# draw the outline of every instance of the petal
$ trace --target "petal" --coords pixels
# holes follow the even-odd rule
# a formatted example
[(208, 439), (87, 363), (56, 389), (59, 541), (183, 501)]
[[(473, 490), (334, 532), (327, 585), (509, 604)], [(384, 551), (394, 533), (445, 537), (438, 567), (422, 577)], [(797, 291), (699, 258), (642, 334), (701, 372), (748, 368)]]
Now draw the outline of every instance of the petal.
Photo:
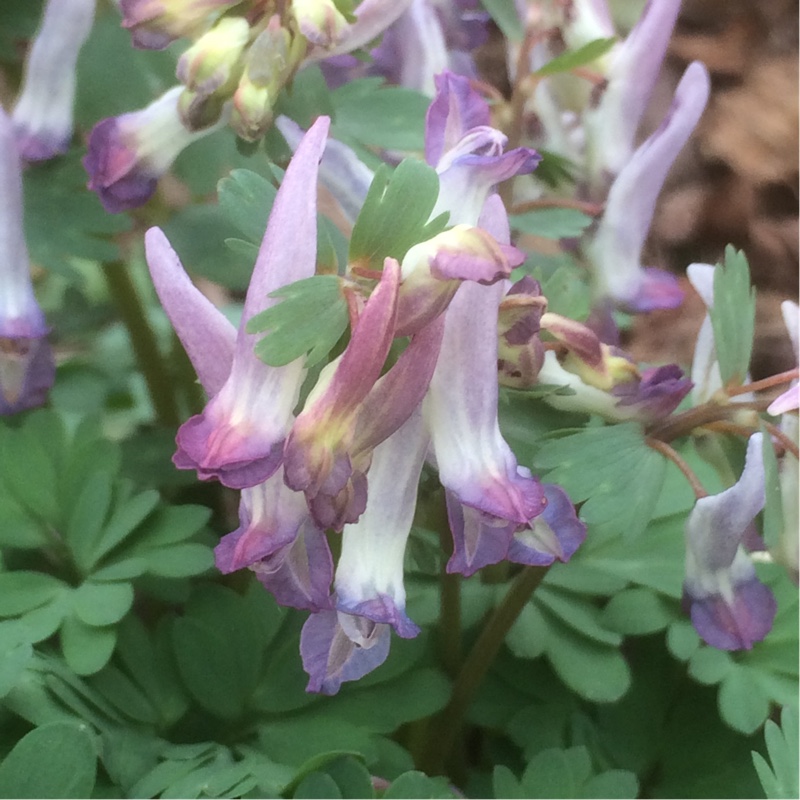
[(303, 496), (285, 487), (282, 470), (279, 470), (264, 483), (242, 490), (239, 509), (240, 526), (234, 531), (224, 536), (215, 549), (216, 567), (225, 574), (241, 569), (269, 556), (294, 542), (300, 528), (308, 518), (308, 510)]
[(284, 457), (287, 485), (298, 491), (304, 491), (310, 500), (320, 493), (333, 496), (344, 489), (352, 473), (349, 453), (360, 405), (379, 377), (392, 342), (396, 321), (400, 268), (394, 259), (387, 258), (380, 283), (365, 305), (346, 350), (339, 360), (328, 365), (327, 372), (309, 396), (305, 407), (297, 419), (286, 442)]
[(95, 0), (49, 0), (45, 8), (41, 27), (37, 33), (26, 60), (21, 90), (12, 115), (19, 154), (26, 160), (35, 161), (48, 159), (67, 150), (72, 136), (77, 57), (90, 32), (94, 18)]
[(497, 381), (497, 355), (498, 349), (497, 310), (505, 288), (500, 283), (489, 287), (465, 282), (459, 289), (446, 314), (444, 340), (424, 408), (442, 484), (457, 495), (460, 502), (509, 522), (525, 523), (542, 511), (544, 502), (541, 488), (535, 480), (518, 475), (516, 458), (500, 433), (497, 417), (498, 386)]
[[(319, 180), (338, 202), (348, 222), (353, 225), (360, 211), (374, 176), (374, 172), (362, 162), (351, 148), (332, 138), (328, 138), (319, 171)], [(294, 152), (303, 136), (303, 130), (292, 120), (282, 115), (276, 119), (276, 125)]]
[(515, 533), (508, 549), (507, 560), (517, 563), (545, 566), (551, 564), (557, 559), (563, 562), (568, 561), (586, 537), (586, 525), (578, 519), (574, 506), (564, 490), (552, 484), (543, 484), (547, 504), (543, 513), (530, 522), (528, 526), (521, 529)]
[(343, 682), (357, 680), (381, 665), (387, 659), (390, 643), (390, 629), (388, 625), (373, 624), (369, 637), (363, 639), (364, 645), (355, 644), (344, 631), (339, 621), (341, 615), (335, 611), (321, 611), (310, 616), (302, 628), (300, 647), (304, 670), (310, 675), (307, 691), (335, 695)]
[(278, 603), (285, 606), (317, 612), (332, 607), (330, 588), (333, 575), (333, 562), (325, 534), (316, 527), (306, 514), (306, 521), (302, 524), (293, 541), (277, 551), (250, 566), (264, 587), (272, 593)]
[(162, 305), (192, 364), (207, 395), (211, 398), (220, 391), (230, 373), (237, 331), (224, 315), (195, 287), (160, 228), (151, 228), (145, 235), (145, 252), (152, 279)]
[(742, 549), (730, 569), (717, 576), (715, 581), (708, 579), (700, 592), (695, 585), (684, 584), (684, 604), (689, 606), (692, 624), (706, 643), (719, 649), (728, 650), (751, 649), (754, 643), (763, 640), (771, 629), (777, 609), (775, 598), (770, 589), (759, 582), (749, 559)]
[(446, 496), (448, 519), (454, 543), (454, 551), (445, 568), (448, 573), (458, 573), (468, 577), (483, 567), (492, 564), (498, 563), (506, 558), (511, 540), (518, 523), (505, 520), (462, 503), (456, 494), (448, 490)]
[(421, 414), (418, 409), (400, 429), (375, 449), (370, 470), (370, 493), (366, 508), (356, 524), (344, 526), (341, 553), (334, 582), (338, 609), (351, 615), (366, 617), (374, 622), (392, 625), (400, 637), (409, 638), (417, 635), (419, 629), (405, 614), (405, 592), (403, 580), (404, 552), (415, 512), (419, 479), (428, 445)]
[(467, 132), (476, 127), (490, 125), (490, 112), (485, 100), (472, 89), (467, 78), (446, 71), (435, 77), (436, 95), (428, 110), (426, 118), (425, 155), (427, 163), (433, 166), (437, 165), (445, 153), (454, 147)]
[(687, 545), (697, 569), (715, 571), (728, 567), (732, 563), (745, 531), (749, 524), (763, 507), (765, 502), (764, 469), (762, 450), (762, 433), (752, 435), (748, 443), (745, 465), (741, 477), (733, 486), (719, 494), (699, 499), (686, 522)]

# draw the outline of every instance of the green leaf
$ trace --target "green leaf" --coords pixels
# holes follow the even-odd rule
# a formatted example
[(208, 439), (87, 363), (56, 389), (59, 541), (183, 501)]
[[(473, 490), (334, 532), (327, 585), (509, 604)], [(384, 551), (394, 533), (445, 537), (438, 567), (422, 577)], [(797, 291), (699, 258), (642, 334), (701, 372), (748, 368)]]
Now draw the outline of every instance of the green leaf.
[(494, 796), (497, 798), (511, 798), (514, 800), (522, 800), (524, 796), (520, 785), (513, 773), (509, 768), (503, 765), (495, 765), (493, 773), (493, 782)]
[(638, 796), (638, 782), (634, 774), (623, 770), (613, 770), (592, 776), (592, 768), (589, 753), (585, 747), (575, 747), (565, 750), (554, 748), (545, 750), (536, 755), (528, 765), (522, 777), (523, 797), (530, 798), (634, 798)]
[(393, 150), (414, 151), (423, 150), (424, 144), (425, 116), (431, 100), (420, 92), (397, 86), (383, 86), (381, 78), (364, 78), (350, 81), (331, 92), (331, 100), (336, 110), (331, 135), (344, 141), (353, 140), (363, 145)]
[(593, 222), (593, 218), (575, 209), (554, 207), (534, 210), (519, 214), (511, 215), (509, 221), (512, 228), (524, 233), (551, 239), (557, 239), (579, 237), (588, 226)]
[(117, 546), (141, 524), (157, 507), (160, 497), (158, 491), (150, 490), (135, 495), (115, 505), (108, 522), (104, 527), (101, 538), (93, 549), (94, 563), (99, 561)]
[(77, 566), (85, 574), (93, 562), (93, 552), (112, 502), (112, 476), (103, 471), (93, 473), (82, 487), (67, 521), (65, 537)]
[(571, 628), (575, 632), (583, 635), (597, 643), (616, 646), (621, 643), (622, 638), (617, 632), (605, 628), (601, 623), (601, 612), (593, 604), (587, 603), (585, 597), (542, 585), (535, 595), (534, 602)]
[(86, 189), (86, 173), (80, 162), (84, 150), (80, 147), (57, 159), (31, 165), (25, 172), (25, 234), (33, 261), (75, 283), (81, 283), (80, 275), (70, 264), (71, 259), (78, 258), (103, 262), (115, 261), (120, 258), (119, 246), (111, 240), (112, 236), (130, 228), (130, 219), (126, 214), (111, 215), (104, 210), (96, 194)]
[(12, 497), (8, 489), (0, 482), (0, 547), (27, 549), (36, 549), (44, 546), (48, 543), (47, 528), (43, 523), (32, 516)]
[(749, 734), (758, 729), (764, 722), (769, 714), (770, 698), (754, 677), (752, 671), (737, 664), (722, 681), (718, 698), (721, 717), (726, 723), (736, 730)]
[[(524, 27), (517, 11), (517, 7), (513, 0), (480, 0), (483, 6), (500, 29), (505, 37), (513, 42), (521, 42), (524, 37)], [(497, 793), (496, 797), (505, 796)]]
[(589, 42), (576, 50), (566, 52), (553, 59), (537, 70), (533, 74), (540, 77), (548, 76), (590, 64), (607, 53), (617, 43), (614, 37), (597, 39)]
[(15, 617), (21, 615), (45, 605), (62, 593), (68, 590), (68, 586), (60, 580), (47, 574), (30, 571), (20, 571), (0, 573), (0, 617)]
[(678, 620), (670, 625), (667, 634), (667, 644), (670, 651), (677, 659), (687, 661), (700, 645), (701, 641), (699, 636), (691, 624), (688, 620)]
[(689, 659), (688, 670), (690, 676), (700, 683), (710, 685), (718, 683), (724, 679), (736, 666), (729, 653), (709, 647), (702, 647), (695, 651)]
[(292, 796), (296, 798), (310, 799), (315, 798), (319, 798), (323, 800), (339, 800), (343, 797), (334, 779), (325, 773), (314, 772), (304, 777)]
[[(184, 265), (191, 274), (200, 275), (233, 290), (245, 290), (248, 286), (255, 260), (233, 252), (226, 246), (225, 241), (236, 235), (237, 227), (217, 205), (190, 205), (173, 214), (163, 226), (164, 232)], [(243, 217), (247, 216), (248, 208), (242, 204), (240, 208)], [(245, 169), (234, 172), (247, 172)], [(263, 236), (264, 227), (259, 235)]]
[(346, 756), (333, 761), (325, 769), (325, 773), (333, 779), (339, 790), (342, 798), (357, 800), (359, 798), (370, 798), (374, 796), (374, 791), (370, 774), (361, 759), (350, 756)]
[(35, 729), (23, 737), (15, 746), (0, 765), (0, 796), (22, 798), (90, 798), (95, 783), (96, 763), (96, 750), (93, 737), (85, 724), (75, 724), (64, 722), (54, 722)]
[(130, 719), (150, 725), (157, 725), (160, 720), (160, 715), (146, 695), (136, 684), (121, 671), (112, 665), (108, 664), (88, 680), (90, 686), (101, 693), (105, 698)]
[(716, 267), (714, 274), (714, 306), (709, 312), (713, 326), (715, 347), (723, 384), (739, 385), (744, 382), (749, 366), (752, 351), (755, 321), (755, 290), (751, 287), (749, 266), (745, 254), (729, 245), (726, 249), (723, 262)]
[[(592, 702), (614, 702), (624, 695), (629, 687), (631, 678), (628, 666), (623, 656), (616, 648), (596, 643), (564, 626), (557, 626), (558, 634), (548, 636), (546, 654), (551, 664), (565, 684), (582, 697)], [(552, 624), (550, 618), (546, 617), (548, 625)]]
[(75, 592), (73, 596), (73, 605), (76, 616), (83, 622), (91, 626), (105, 626), (117, 623), (127, 614), (133, 604), (134, 594), (132, 585), (126, 582), (96, 583), (90, 580), (83, 583)]
[(598, 525), (611, 526), (629, 540), (637, 538), (649, 521), (664, 480), (666, 461), (660, 454), (646, 446), (640, 427), (632, 422), (619, 425), (587, 428), (577, 433), (542, 443), (534, 461), (535, 467), (546, 472), (546, 480), (564, 487), (574, 503), (584, 502), (580, 516), (589, 526)]
[(88, 625), (75, 616), (69, 615), (64, 618), (60, 633), (62, 651), (69, 667), (78, 675), (90, 675), (102, 669), (111, 657), (116, 641), (117, 630), (115, 626), (99, 627)]
[(284, 366), (308, 353), (306, 364), (309, 368), (320, 362), (331, 350), (348, 327), (349, 319), (347, 302), (342, 290), (343, 286), (340, 277), (333, 275), (319, 275), (293, 283), (274, 292), (270, 296), (281, 301), (251, 318), (247, 325), (247, 332), (253, 334), (268, 332), (255, 346), (255, 354), (266, 363), (273, 366)]
[(219, 181), (218, 188), (219, 207), (227, 218), (248, 241), (258, 243), (263, 238), (269, 216), (277, 191), (274, 185), (263, 176), (246, 169), (236, 169)]
[(24, 626), (11, 623), (1, 623), (0, 628), (0, 698), (6, 696), (15, 686), (25, 671), (33, 656), (33, 650), (30, 642), (26, 640)]
[(636, 587), (628, 589), (615, 595), (603, 609), (602, 624), (624, 635), (646, 635), (663, 629), (672, 621), (673, 616), (663, 599), (650, 590)]
[[(763, 515), (762, 535), (769, 550), (776, 551), (784, 530), (784, 521), (781, 494), (781, 486), (778, 462), (769, 432), (762, 426), (762, 449), (764, 468), (765, 503)], [(791, 453), (786, 453), (784, 459), (794, 458)]]
[(752, 752), (753, 762), (768, 800), (792, 799), (799, 796), (798, 777), (800, 770), (800, 749), (798, 745), (798, 713), (789, 707), (783, 707), (781, 714), (781, 722), (780, 727), (771, 720), (767, 721), (764, 730), (769, 762), (758, 752)]
[(200, 543), (186, 543), (168, 547), (152, 549), (146, 555), (149, 574), (166, 578), (177, 578), (194, 576), (206, 572), (214, 566), (214, 557), (212, 548)]
[(349, 261), (374, 270), (382, 270), (385, 257), (391, 257), (401, 261), (410, 247), (428, 239), (442, 231), (446, 225), (446, 216), (442, 215), (429, 222), (439, 191), (438, 177), (432, 168), (420, 161), (406, 158), (395, 170), (383, 164), (376, 172), (363, 206), (354, 226), (350, 244)]
[(383, 794), (384, 800), (399, 800), (403, 798), (453, 798), (457, 796), (450, 787), (446, 778), (440, 776), (431, 777), (420, 771), (411, 771), (401, 775), (393, 781)]

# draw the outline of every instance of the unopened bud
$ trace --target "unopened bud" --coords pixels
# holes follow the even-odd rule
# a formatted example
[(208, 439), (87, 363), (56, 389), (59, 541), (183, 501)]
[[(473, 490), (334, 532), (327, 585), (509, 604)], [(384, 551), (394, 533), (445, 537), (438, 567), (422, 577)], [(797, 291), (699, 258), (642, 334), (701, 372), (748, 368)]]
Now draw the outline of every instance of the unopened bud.
[(146, 49), (162, 49), (175, 39), (186, 36), (194, 38), (199, 35), (206, 29), (224, 12), (238, 4), (242, 0), (121, 0), (120, 5), (123, 16), (122, 26), (130, 30), (134, 46)]
[(250, 34), (250, 26), (243, 17), (226, 17), (221, 20), (182, 55), (177, 65), (177, 78), (189, 88), (202, 94), (210, 94), (231, 83), (235, 85), (240, 75), (242, 67), (241, 62)]
[(311, 42), (324, 48), (329, 48), (335, 46), (345, 34), (354, 18), (349, 8), (345, 8), (345, 3), (328, 0), (292, 0), (292, 10), (301, 33)]
[(281, 89), (293, 72), (299, 62), (294, 53), (290, 33), (281, 26), (278, 17), (273, 17), (265, 30), (260, 33), (248, 51), (245, 69), (233, 97), (233, 106), (231, 125), (239, 136), (248, 141), (256, 141), (264, 135), (272, 122), (273, 116), (272, 107)]

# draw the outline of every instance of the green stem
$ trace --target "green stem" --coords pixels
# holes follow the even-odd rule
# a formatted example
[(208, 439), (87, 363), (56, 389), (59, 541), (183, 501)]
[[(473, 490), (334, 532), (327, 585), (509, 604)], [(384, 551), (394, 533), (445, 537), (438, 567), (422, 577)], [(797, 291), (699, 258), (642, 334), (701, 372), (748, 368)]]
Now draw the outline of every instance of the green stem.
[(467, 656), (455, 681), (449, 702), (432, 725), (424, 770), (430, 774), (443, 774), (450, 758), (454, 744), (458, 741), (466, 713), (476, 692), (501, 648), (507, 634), (520, 613), (547, 573), (547, 567), (526, 567), (516, 576), (503, 600), (493, 611)]
[(449, 677), (455, 678), (461, 665), (462, 648), (461, 613), (461, 575), (446, 573), (446, 563), (453, 551), (453, 545), (443, 500), (438, 528), (443, 556), (440, 577), (440, 613), (438, 634), (442, 664)]
[(147, 319), (146, 312), (125, 264), (120, 261), (102, 264), (104, 276), (111, 295), (117, 307), (123, 322), (127, 329), (138, 365), (145, 379), (157, 418), (163, 425), (175, 427), (179, 424), (180, 418), (173, 388), (173, 382), (158, 346), (155, 335)]

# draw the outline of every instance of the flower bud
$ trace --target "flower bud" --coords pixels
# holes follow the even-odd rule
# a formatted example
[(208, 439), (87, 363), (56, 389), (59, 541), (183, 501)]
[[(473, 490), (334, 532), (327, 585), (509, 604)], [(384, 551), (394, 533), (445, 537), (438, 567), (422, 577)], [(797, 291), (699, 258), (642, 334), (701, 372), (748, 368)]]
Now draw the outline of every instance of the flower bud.
[(278, 17), (273, 17), (266, 28), (258, 36), (250, 47), (245, 68), (233, 97), (233, 106), (231, 125), (239, 136), (248, 141), (257, 141), (265, 134), (273, 119), (272, 107), (281, 89), (299, 62), (294, 57), (299, 54), (293, 52), (293, 43), (289, 32), (281, 26)]
[(292, 11), (302, 34), (312, 43), (327, 48), (332, 47), (337, 44), (349, 27), (349, 21), (345, 12), (344, 14), (333, 0), (292, 0)]
[(162, 49), (178, 38), (186, 36), (193, 37), (197, 36), (225, 11), (238, 4), (242, 0), (121, 0), (120, 5), (123, 16), (122, 26), (130, 30), (134, 46), (143, 49)]

